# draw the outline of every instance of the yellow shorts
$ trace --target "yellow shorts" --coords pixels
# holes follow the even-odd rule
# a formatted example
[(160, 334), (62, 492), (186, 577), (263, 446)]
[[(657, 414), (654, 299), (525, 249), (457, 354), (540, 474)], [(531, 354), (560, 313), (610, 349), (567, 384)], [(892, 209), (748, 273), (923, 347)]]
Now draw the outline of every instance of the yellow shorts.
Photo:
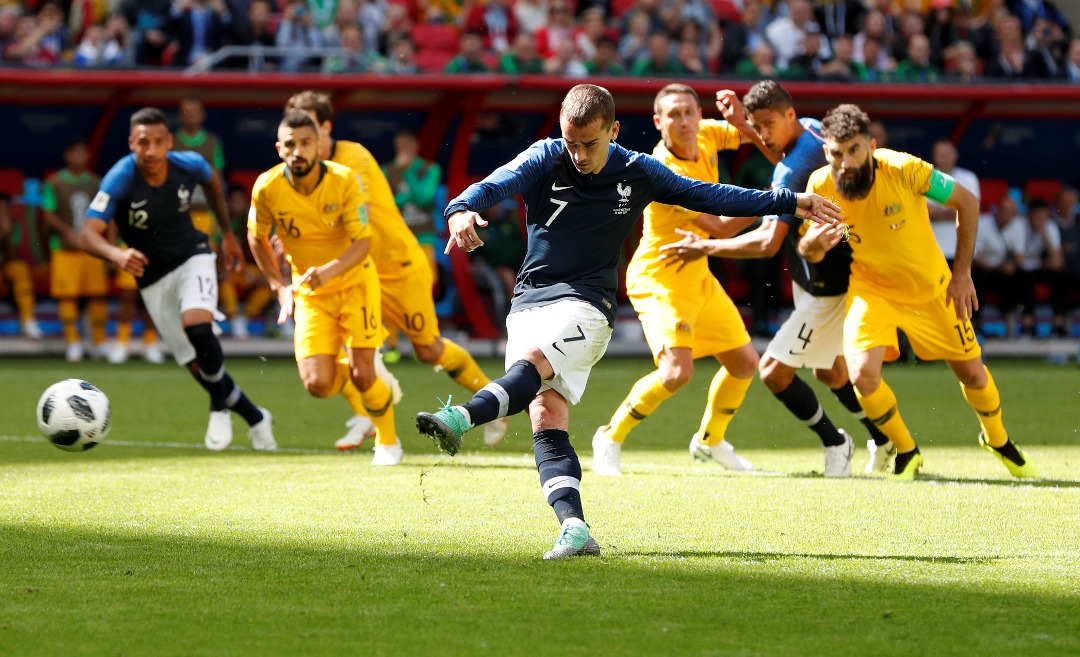
[(208, 210), (193, 210), (190, 211), (192, 223), (196, 229), (204, 233), (209, 237), (212, 237), (216, 228), (216, 221), (212, 212)]
[(342, 348), (378, 348), (383, 340), (383, 328), (379, 303), (380, 293), (372, 268), (371, 285), (359, 285), (332, 292), (312, 295), (297, 295), (295, 299), (294, 317), (296, 326), (294, 336), (295, 357), (297, 361), (316, 355), (329, 355), (337, 357)]
[(844, 352), (848, 355), (864, 352), (875, 347), (886, 346), (885, 360), (894, 360), (899, 357), (897, 328), (902, 329), (907, 336), (916, 355), (923, 360), (943, 360), (964, 361), (980, 357), (981, 351), (970, 321), (957, 320), (953, 306), (946, 305), (945, 294), (927, 303), (904, 304), (872, 294), (848, 292), (848, 310), (844, 325)]
[(51, 254), (51, 295), (56, 298), (65, 299), (84, 297), (100, 297), (108, 294), (108, 283), (106, 263), (102, 260), (85, 252), (58, 250)]
[(743, 346), (751, 341), (743, 320), (735, 305), (716, 279), (710, 275), (695, 286), (682, 287), (677, 290), (662, 286), (635, 285), (629, 298), (638, 315), (655, 362), (664, 348), (690, 348), (695, 359), (723, 353)]
[(138, 290), (138, 285), (136, 279), (133, 275), (128, 272), (120, 269), (115, 275), (115, 282), (119, 290)]
[(430, 267), (417, 263), (408, 276), (389, 279), (380, 278), (383, 321), (389, 325), (398, 328), (414, 344), (420, 346), (428, 346), (434, 343), (440, 334), (432, 292), (434, 277)]

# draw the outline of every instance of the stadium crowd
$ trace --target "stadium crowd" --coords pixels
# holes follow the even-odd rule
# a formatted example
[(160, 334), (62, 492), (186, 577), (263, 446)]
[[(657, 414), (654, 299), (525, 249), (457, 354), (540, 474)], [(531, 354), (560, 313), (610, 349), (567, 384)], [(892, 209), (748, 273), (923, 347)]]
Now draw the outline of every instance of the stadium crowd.
[[(730, 77), (918, 83), (1023, 80), (1080, 82), (1080, 38), (1075, 38), (1065, 14), (1050, 0), (557, 0), (27, 0), (21, 2), (0, 1), (0, 62), (1, 66), (107, 68), (202, 66), (229, 69), (405, 74), (419, 72), (537, 74), (570, 76), (623, 75), (650, 77)], [(246, 46), (218, 58), (212, 54), (226, 46)]]

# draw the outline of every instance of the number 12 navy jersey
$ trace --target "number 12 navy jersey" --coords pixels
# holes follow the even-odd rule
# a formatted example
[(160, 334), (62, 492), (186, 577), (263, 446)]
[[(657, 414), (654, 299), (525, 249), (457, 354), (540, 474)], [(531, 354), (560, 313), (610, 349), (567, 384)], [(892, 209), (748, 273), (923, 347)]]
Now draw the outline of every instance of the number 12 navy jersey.
[(117, 162), (104, 177), (99, 190), (87, 212), (87, 219), (115, 220), (121, 237), (128, 246), (147, 255), (148, 262), (143, 276), (136, 279), (140, 289), (149, 286), (197, 254), (210, 252), (207, 236), (193, 227), (190, 215), (190, 200), (198, 185), (209, 183), (213, 170), (202, 156), (194, 152), (167, 152), (168, 169), (166, 181), (159, 186), (151, 186), (136, 169), (134, 154), (130, 154)]
[(613, 326), (616, 309), (617, 268), (622, 244), (646, 206), (653, 201), (684, 207), (699, 212), (737, 216), (795, 213), (797, 203), (796, 194), (788, 189), (761, 191), (704, 182), (677, 175), (655, 158), (611, 143), (608, 160), (598, 174), (582, 174), (575, 169), (562, 139), (547, 139), (536, 143), (478, 183), (473, 184), (446, 206), (446, 218), (461, 210), (482, 211), (513, 195), (522, 194), (527, 212), (528, 247), (524, 263), (518, 273), (511, 312), (568, 298), (582, 299), (599, 309)]

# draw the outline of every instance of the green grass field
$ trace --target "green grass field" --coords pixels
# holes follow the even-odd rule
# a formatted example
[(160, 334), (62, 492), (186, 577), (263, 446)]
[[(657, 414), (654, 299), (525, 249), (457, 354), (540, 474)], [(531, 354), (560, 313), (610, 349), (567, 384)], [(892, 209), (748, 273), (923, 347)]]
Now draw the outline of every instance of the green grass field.
[[(435, 396), (465, 397), (447, 378), (413, 362), (394, 366), (407, 394), (396, 415), (407, 458), (400, 468), (371, 468), (370, 452), (339, 454), (331, 448), (349, 414), (343, 401), (307, 398), (289, 360), (232, 360), (229, 370), (255, 401), (274, 410), (280, 453), (252, 453), (238, 417), (236, 447), (218, 455), (201, 449), (207, 405), (202, 391), (174, 366), (71, 364), (53, 360), (6, 360), (0, 380), (0, 656), (439, 655), (1080, 655), (1080, 377), (1074, 367), (1018, 362), (992, 362), (1011, 433), (1038, 463), (1046, 480), (1019, 483), (976, 444), (977, 423), (944, 365), (896, 366), (885, 371), (927, 459), (924, 477), (910, 485), (867, 477), (825, 481), (817, 440), (756, 382), (728, 435), (761, 472), (742, 476), (691, 461), (686, 451), (713, 368), (702, 362), (693, 382), (632, 433), (624, 453), (625, 477), (608, 479), (586, 475), (582, 490), (589, 522), (605, 551), (602, 557), (543, 562), (558, 526), (540, 494), (525, 417), (512, 419), (509, 442), (496, 450), (483, 447), (479, 431), (467, 436), (463, 454), (443, 457), (411, 427), (414, 412), (435, 408)], [(55, 449), (37, 435), (33, 407), (47, 384), (71, 376), (90, 379), (111, 397), (114, 426), (105, 444), (76, 455)], [(642, 359), (607, 359), (595, 370), (584, 402), (572, 410), (571, 434), (588, 468), (591, 434), (650, 365)], [(821, 396), (827, 411), (856, 438), (856, 472), (865, 464), (865, 431), (830, 397)], [(501, 363), (485, 361), (487, 372), (501, 371)]]

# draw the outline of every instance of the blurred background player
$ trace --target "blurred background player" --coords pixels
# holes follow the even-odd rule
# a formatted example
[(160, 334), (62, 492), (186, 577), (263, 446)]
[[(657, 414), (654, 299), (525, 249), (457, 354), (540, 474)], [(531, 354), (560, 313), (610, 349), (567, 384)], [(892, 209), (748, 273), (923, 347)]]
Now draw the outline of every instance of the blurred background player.
[(6, 297), (10, 288), (19, 318), (20, 332), (26, 337), (37, 340), (43, 338), (43, 332), (35, 317), (35, 294), (30, 265), (17, 253), (18, 230), (13, 217), (10, 196), (0, 193), (0, 298)]
[[(230, 224), (245, 252), (245, 264), (239, 271), (229, 272), (229, 278), (237, 298), (244, 297), (243, 313), (236, 320), (249, 324), (254, 321), (262, 319), (270, 305), (275, 302), (275, 296), (261, 272), (251, 253), (247, 238), (248, 230), (247, 224), (251, 196), (249, 190), (235, 186), (230, 188), (227, 197)], [(226, 310), (226, 305), (223, 300), (222, 307)], [(233, 335), (238, 336), (234, 330)]]
[[(137, 317), (142, 320), (142, 357), (151, 364), (164, 364), (165, 356), (161, 348), (158, 334), (139, 294), (138, 283), (132, 274), (124, 270), (118, 270), (114, 279), (118, 290), (119, 302), (116, 319), (116, 342), (106, 358), (110, 364), (121, 364), (127, 361), (130, 353), (133, 334), (133, 323)], [(123, 247), (122, 241), (119, 246)]]
[[(132, 153), (118, 161), (109, 171), (89, 207), (79, 240), (85, 250), (134, 275), (147, 309), (177, 363), (187, 368), (210, 398), (210, 416), (203, 444), (214, 452), (227, 448), (234, 438), (230, 410), (239, 413), (248, 424), (252, 447), (257, 450), (276, 450), (270, 411), (253, 404), (226, 371), (223, 351), (212, 325), (217, 306), (216, 256), (211, 252), (206, 234), (194, 229), (189, 212), (190, 199), (195, 186), (205, 186), (208, 200), (220, 222), (227, 216), (220, 177), (198, 153), (171, 152), (173, 141), (164, 112), (150, 107), (137, 110), (130, 119), (129, 147)], [(223, 234), (222, 249), (229, 270), (242, 264), (243, 253), (227, 223), (219, 226)], [(113, 221), (127, 246), (121, 249), (105, 237), (109, 222)]]
[[(446, 371), (456, 383), (474, 392), (491, 382), (466, 350), (440, 334), (432, 293), (433, 277), (431, 267), (420, 265), (428, 260), (397, 207), (389, 184), (371, 153), (359, 143), (332, 139), (333, 111), (328, 94), (306, 91), (290, 97), (285, 109), (299, 109), (309, 113), (316, 121), (319, 134), (319, 158), (348, 166), (357, 177), (370, 206), (372, 235), (370, 253), (379, 274), (383, 320), (387, 325), (396, 327), (408, 337), (419, 360)], [(339, 450), (359, 446), (370, 430), (370, 425), (361, 420), (364, 408), (358, 396), (346, 396), (355, 413), (349, 432), (336, 443)], [(509, 423), (504, 417), (485, 427), (484, 442), (493, 446), (502, 442)], [(379, 376), (391, 377), (383, 366)], [(348, 395), (349, 385), (342, 392)], [(375, 363), (381, 366), (381, 357)]]
[[(393, 192), (394, 202), (425, 253), (433, 275), (433, 283), (438, 285), (438, 269), (436, 264), (435, 251), (440, 241), (434, 218), (434, 204), (441, 178), (441, 168), (437, 163), (426, 160), (419, 156), (419, 142), (414, 131), (407, 129), (397, 131), (394, 140), (395, 158), (383, 165), (382, 170)], [(384, 358), (387, 363), (394, 363), (401, 359), (397, 349), (398, 329), (392, 325), (388, 329), (387, 347)]]
[[(318, 158), (319, 136), (314, 120), (304, 111), (288, 110), (278, 127), (276, 149), (283, 162), (259, 176), (253, 188), (248, 237), (253, 256), (281, 304), (279, 323), (291, 315), (295, 317), (295, 356), (301, 381), (310, 395), (324, 399), (337, 395), (350, 379), (378, 432), (372, 465), (389, 466), (400, 464), (403, 450), (396, 433), (391, 389), (375, 370), (375, 352), (383, 340), (378, 277), (369, 253), (371, 231), (368, 220), (368, 208), (356, 178), (348, 167), (323, 161)], [(269, 238), (275, 228), (291, 267), (291, 283), (282, 275)], [(337, 355), (344, 347), (348, 363), (341, 363)]]
[[(831, 109), (822, 122), (828, 165), (812, 173), (807, 190), (840, 200), (845, 225), (823, 230), (811, 227), (800, 243), (800, 250), (811, 262), (846, 237), (852, 249), (852, 263), (844, 330), (844, 351), (850, 375), (863, 410), (896, 447), (893, 480), (913, 480), (924, 460), (899, 411), (896, 396), (882, 377), (882, 364), (899, 356), (897, 330), (904, 329), (917, 356), (923, 360), (945, 360), (959, 381), (963, 395), (975, 412), (981, 427), (977, 442), (1000, 460), (1014, 477), (1038, 477), (1037, 470), (1025, 454), (1011, 440), (1003, 424), (1001, 398), (993, 378), (984, 363), (970, 318), (978, 303), (971, 273), (979, 210), (974, 194), (915, 155), (877, 148), (869, 132), (869, 118), (858, 106), (847, 104)], [(926, 202), (927, 197), (957, 211), (957, 248), (951, 272), (934, 238)]]
[(42, 193), (43, 219), (54, 232), (54, 239), (50, 239), (51, 255), (51, 295), (58, 300), (58, 312), (67, 346), (66, 358), (70, 363), (83, 360), (84, 349), (79, 332), (79, 299), (88, 299), (87, 306), (94, 357), (107, 357), (105, 350), (106, 324), (108, 317), (106, 297), (108, 293), (107, 267), (105, 262), (80, 249), (79, 235), (87, 210), (102, 180), (87, 168), (89, 150), (86, 141), (79, 139), (69, 143), (62, 154), (66, 166), (45, 180)]
[[(977, 175), (973, 172), (957, 165), (958, 159), (958, 152), (955, 145), (949, 139), (940, 139), (934, 143), (932, 153), (932, 163), (936, 169), (953, 177), (955, 181), (973, 193), (977, 201), (981, 201), (980, 185)], [(956, 242), (956, 211), (946, 206), (927, 199), (928, 208), (936, 241), (951, 268), (955, 256)]]
[[(795, 309), (766, 347), (757, 369), (768, 390), (797, 418), (818, 435), (824, 448), (823, 474), (828, 477), (850, 477), (853, 441), (844, 430), (836, 427), (821, 406), (812, 388), (797, 375), (797, 368), (811, 368), (815, 377), (829, 388), (837, 398), (871, 433), (867, 445), (871, 455), (866, 472), (885, 472), (892, 451), (888, 440), (863, 413), (849, 378), (843, 356), (842, 331), (851, 260), (851, 248), (843, 241), (816, 263), (806, 262), (798, 253), (797, 245), (803, 229), (803, 221), (791, 215), (765, 217), (759, 228), (731, 239), (701, 240), (694, 234), (685, 234), (683, 241), (666, 248), (683, 260), (704, 255), (735, 258), (770, 257), (782, 249), (788, 261)], [(719, 93), (725, 116), (736, 126), (756, 132), (775, 155), (784, 157), (773, 169), (771, 187), (803, 191), (811, 173), (826, 163), (819, 120), (798, 117), (790, 94), (779, 84), (768, 79), (752, 86), (741, 103), (732, 91)]]
[[(206, 113), (202, 101), (197, 98), (189, 97), (182, 100), (179, 107), (180, 129), (174, 134), (174, 149), (178, 151), (191, 151), (199, 153), (213, 168), (218, 175), (223, 176), (225, 160), (222, 143), (218, 136), (204, 128)], [(219, 300), (222, 311), (228, 319), (230, 331), (234, 338), (244, 339), (248, 338), (247, 324), (238, 314), (238, 301), (237, 292), (231, 276), (224, 268), (224, 259), (218, 258)], [(221, 236), (217, 228), (217, 223), (203, 190), (199, 188), (191, 195), (191, 216), (196, 229), (206, 234), (211, 240), (211, 247), (218, 253)]]
[[(606, 425), (599, 427), (593, 435), (593, 471), (601, 475), (621, 475), (621, 448), (629, 432), (692, 379), (695, 359), (712, 356), (722, 365), (711, 381), (700, 427), (689, 442), (690, 453), (695, 459), (715, 462), (732, 471), (753, 471), (752, 463), (736, 454), (724, 435), (743, 400), (756, 372), (758, 357), (738, 309), (702, 260), (682, 268), (666, 267), (661, 257), (661, 246), (679, 240), (678, 228), (693, 230), (705, 235), (728, 236), (747, 226), (749, 221), (729, 222), (718, 216), (688, 210), (678, 206), (654, 202), (645, 207), (643, 235), (626, 272), (627, 293), (641, 321), (657, 369), (638, 380)], [(712, 183), (719, 182), (718, 151), (734, 149), (753, 140), (726, 122), (704, 118), (697, 92), (684, 84), (669, 84), (655, 95), (653, 121), (662, 138), (651, 154), (677, 174)]]

